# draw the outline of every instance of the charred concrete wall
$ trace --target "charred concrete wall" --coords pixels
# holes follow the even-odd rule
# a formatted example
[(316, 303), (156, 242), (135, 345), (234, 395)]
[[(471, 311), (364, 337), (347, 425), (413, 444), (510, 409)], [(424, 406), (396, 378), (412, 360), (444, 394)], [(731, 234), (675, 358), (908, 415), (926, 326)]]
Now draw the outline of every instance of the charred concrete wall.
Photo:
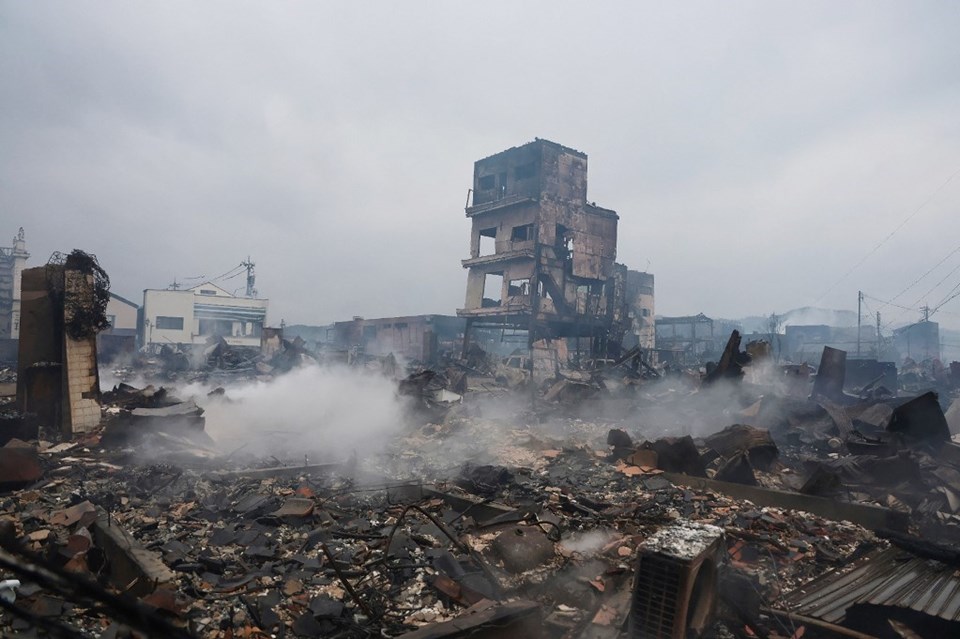
[[(96, 333), (76, 339), (65, 332), (63, 346), (63, 358), (65, 375), (64, 384), (64, 400), (69, 412), (69, 422), (64, 424), (65, 433), (87, 432), (96, 428), (100, 420), (100, 396), (96, 341)], [(92, 275), (66, 269), (64, 273), (64, 293), (66, 301), (75, 300), (73, 304), (65, 303), (64, 318), (67, 323), (71, 320), (76, 307), (92, 306), (94, 281)]]
[(22, 317), (18, 359), (17, 404), (21, 412), (27, 415), (38, 425), (57, 429), (65, 436), (95, 428), (100, 421), (100, 396), (96, 350), (96, 333), (73, 338), (66, 329), (66, 325), (77, 318), (78, 314), (94, 306), (94, 280), (91, 274), (65, 269), (62, 265), (48, 264), (47, 266), (23, 270), (22, 278)]
[(581, 152), (543, 139), (477, 161), (474, 171), (473, 203), (465, 211), (472, 222), (470, 256), (462, 265), (469, 270), (464, 308), (457, 312), (461, 317), (521, 323), (532, 318), (550, 327), (553, 336), (589, 334), (597, 327), (610, 325), (618, 214), (587, 201), (587, 156)]
[(628, 270), (626, 282), (626, 297), (628, 308), (629, 329), (624, 337), (623, 343), (626, 348), (639, 347), (646, 350), (656, 349), (655, 310), (655, 282), (653, 274), (643, 272)]

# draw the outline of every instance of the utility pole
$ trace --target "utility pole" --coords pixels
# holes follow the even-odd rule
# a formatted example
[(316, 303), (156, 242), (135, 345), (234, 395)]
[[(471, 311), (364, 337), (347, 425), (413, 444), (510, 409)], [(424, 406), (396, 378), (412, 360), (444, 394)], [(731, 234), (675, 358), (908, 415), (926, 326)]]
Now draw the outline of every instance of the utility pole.
[(857, 357), (859, 358), (861, 354), (861, 311), (862, 307), (863, 295), (862, 291), (858, 291), (858, 308), (857, 341)]
[(181, 285), (177, 281), (175, 277), (173, 283), (167, 287), (171, 290), (179, 290)]
[(923, 322), (928, 322), (929, 321), (930, 309), (928, 305), (924, 305), (921, 310), (922, 310), (924, 317)]
[(878, 361), (880, 360), (882, 351), (881, 346), (881, 316), (879, 310), (876, 313), (876, 325), (877, 331), (876, 335), (877, 353), (876, 357)]
[(255, 263), (252, 262), (250, 257), (248, 256), (247, 260), (241, 263), (241, 266), (245, 267), (247, 271), (246, 288), (246, 298), (254, 298), (257, 294), (255, 287), (255, 270), (254, 272)]

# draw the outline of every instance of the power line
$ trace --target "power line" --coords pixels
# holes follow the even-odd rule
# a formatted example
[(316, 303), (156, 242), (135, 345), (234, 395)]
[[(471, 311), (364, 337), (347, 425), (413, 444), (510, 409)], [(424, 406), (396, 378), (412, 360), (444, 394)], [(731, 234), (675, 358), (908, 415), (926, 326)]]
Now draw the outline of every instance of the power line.
[(960, 244), (957, 247), (935, 265), (915, 280), (891, 299), (890, 304), (911, 289), (950, 258), (951, 257), (960, 251)]
[(915, 302), (914, 303), (914, 307), (918, 304), (923, 300), (955, 273), (960, 270), (960, 264), (959, 264), (936, 284)]
[(939, 310), (942, 306), (951, 301), (960, 295), (960, 283), (959, 283), (949, 292), (948, 292), (944, 299), (939, 302), (938, 305), (931, 310), (931, 314)]
[[(864, 293), (864, 297), (880, 302), (884, 304), (884, 306), (891, 306), (902, 309), (908, 311), (915, 311), (919, 309), (913, 308), (901, 305), (895, 303), (891, 300), (884, 300)], [(876, 310), (881, 310), (885, 307), (881, 306), (881, 308)]]
[(960, 169), (957, 169), (949, 178), (936, 189), (911, 213), (891, 232), (876, 245), (862, 258), (836, 281), (819, 297), (812, 303), (815, 304), (821, 300), (858, 268), (870, 257), (885, 244), (924, 208), (950, 183), (960, 174)]
[(245, 267), (241, 264), (239, 264), (232, 268), (225, 273), (209, 281), (213, 282), (223, 278), (226, 276), (231, 274), (239, 269), (241, 270)]

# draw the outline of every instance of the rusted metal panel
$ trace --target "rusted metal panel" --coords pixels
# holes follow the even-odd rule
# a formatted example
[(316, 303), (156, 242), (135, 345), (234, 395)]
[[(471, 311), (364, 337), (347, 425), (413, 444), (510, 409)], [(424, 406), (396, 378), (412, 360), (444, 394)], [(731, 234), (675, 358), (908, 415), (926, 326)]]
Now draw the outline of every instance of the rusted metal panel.
[(836, 623), (843, 622), (850, 607), (859, 604), (865, 604), (902, 608), (952, 621), (960, 621), (960, 574), (955, 567), (940, 561), (918, 557), (897, 548), (893, 547), (861, 559), (851, 570), (842, 569), (823, 575), (789, 595), (786, 602), (792, 612)]

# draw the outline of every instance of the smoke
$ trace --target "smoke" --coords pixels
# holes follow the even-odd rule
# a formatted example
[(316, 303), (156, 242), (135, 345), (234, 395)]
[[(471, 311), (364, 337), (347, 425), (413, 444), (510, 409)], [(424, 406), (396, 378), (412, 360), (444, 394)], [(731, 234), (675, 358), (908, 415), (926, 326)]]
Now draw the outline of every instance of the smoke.
[(183, 396), (193, 395), (206, 412), (206, 431), (225, 451), (241, 449), (258, 456), (284, 456), (302, 460), (305, 455), (312, 462), (324, 460), (338, 461), (354, 453), (363, 456), (378, 451), (389, 438), (403, 430), (404, 405), (396, 395), (394, 382), (382, 376), (343, 366), (307, 366), (268, 382), (256, 382), (230, 387), (225, 396), (206, 396), (208, 389), (200, 385), (187, 386), (182, 392)]
[(620, 536), (612, 531), (599, 529), (581, 533), (574, 533), (568, 539), (563, 540), (562, 545), (566, 550), (580, 554), (589, 556), (595, 554), (613, 540)]

